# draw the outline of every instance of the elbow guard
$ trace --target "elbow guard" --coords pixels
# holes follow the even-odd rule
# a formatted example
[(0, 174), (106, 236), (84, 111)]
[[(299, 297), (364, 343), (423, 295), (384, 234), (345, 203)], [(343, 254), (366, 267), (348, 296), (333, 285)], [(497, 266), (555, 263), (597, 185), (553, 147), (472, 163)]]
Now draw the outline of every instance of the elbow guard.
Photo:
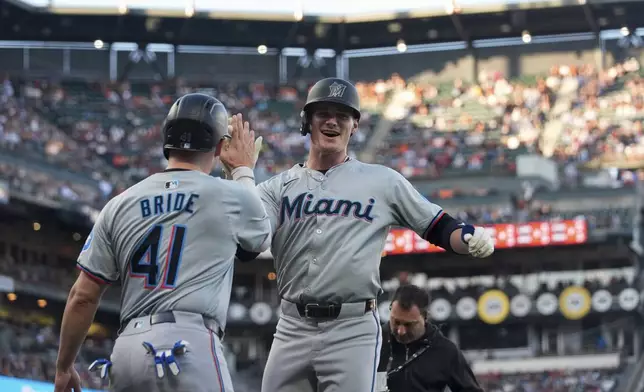
[(269, 234), (266, 239), (259, 248), (258, 247), (259, 252), (255, 252), (244, 250), (238, 243), (237, 247), (236, 256), (240, 261), (244, 262), (248, 262), (253, 260), (257, 258), (260, 253), (265, 251), (269, 249), (271, 244), (271, 237)]
[(445, 212), (437, 221), (427, 229), (423, 238), (431, 243), (444, 249), (449, 252), (454, 253), (450, 243), (451, 234), (456, 230), (463, 227), (463, 223), (455, 219)]

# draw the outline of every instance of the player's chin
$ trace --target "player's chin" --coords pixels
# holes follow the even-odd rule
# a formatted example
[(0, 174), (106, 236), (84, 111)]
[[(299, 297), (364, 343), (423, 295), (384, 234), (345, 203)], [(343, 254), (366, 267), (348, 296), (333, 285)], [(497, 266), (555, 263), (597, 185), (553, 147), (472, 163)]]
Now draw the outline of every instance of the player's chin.
[(344, 142), (342, 136), (330, 137), (329, 137), (322, 135), (321, 139), (318, 141), (320, 141), (320, 145), (323, 149), (328, 150), (340, 150), (344, 148)]
[(319, 146), (319, 150), (324, 154), (335, 154), (340, 153), (344, 151), (343, 147), (340, 145), (324, 145), (324, 144)]

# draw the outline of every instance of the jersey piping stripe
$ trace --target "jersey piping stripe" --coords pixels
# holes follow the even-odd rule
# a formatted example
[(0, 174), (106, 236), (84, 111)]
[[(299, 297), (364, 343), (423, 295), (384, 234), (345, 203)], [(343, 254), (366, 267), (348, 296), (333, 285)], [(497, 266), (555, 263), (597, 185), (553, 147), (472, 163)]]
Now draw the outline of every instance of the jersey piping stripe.
[(444, 210), (441, 209), (430, 222), (424, 234), (423, 238), (427, 238), (432, 229), (438, 222), (443, 216), (445, 214)]
[(215, 369), (220, 386), (220, 388), (221, 392), (225, 392), (225, 388), (218, 358), (216, 352), (216, 341), (214, 338), (214, 334), (211, 330), (210, 334), (211, 344), (211, 351), (213, 358)]
[(377, 328), (376, 343), (374, 351), (373, 367), (372, 372), (372, 383), (370, 391), (374, 392), (376, 378), (378, 362), (380, 341), (381, 335), (381, 326), (377, 316), (374, 310), (372, 310), (372, 314)]
[(110, 285), (115, 282), (108, 279), (107, 279), (99, 274), (95, 273), (78, 263), (76, 265), (77, 268), (87, 274), (87, 276), (96, 282), (100, 284), (105, 284)]

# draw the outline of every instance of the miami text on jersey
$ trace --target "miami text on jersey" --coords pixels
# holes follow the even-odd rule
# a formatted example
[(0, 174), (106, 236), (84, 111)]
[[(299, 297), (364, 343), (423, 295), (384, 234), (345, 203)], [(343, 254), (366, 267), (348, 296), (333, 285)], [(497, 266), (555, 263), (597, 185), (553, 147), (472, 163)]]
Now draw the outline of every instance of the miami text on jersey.
[(294, 198), (292, 203), (288, 196), (283, 196), (280, 211), (280, 225), (288, 218), (292, 218), (295, 220), (317, 215), (330, 216), (339, 216), (348, 217), (351, 213), (355, 218), (364, 220), (370, 223), (374, 220), (371, 214), (375, 201), (374, 197), (369, 199), (369, 203), (366, 207), (359, 201), (326, 198), (313, 201), (314, 196), (309, 193), (301, 193)]

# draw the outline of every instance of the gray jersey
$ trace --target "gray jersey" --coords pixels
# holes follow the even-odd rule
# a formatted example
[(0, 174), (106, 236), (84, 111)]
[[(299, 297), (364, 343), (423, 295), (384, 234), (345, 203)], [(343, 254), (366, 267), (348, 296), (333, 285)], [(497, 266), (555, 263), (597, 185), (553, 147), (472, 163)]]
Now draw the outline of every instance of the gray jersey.
[(328, 170), (326, 174), (297, 165), (258, 186), (273, 228), (271, 252), (275, 260), (279, 293), (285, 299), (292, 302), (325, 301), (351, 302), (376, 298), (381, 291), (379, 271), (380, 260), (390, 226), (399, 226), (408, 228), (423, 236), (443, 214), (441, 207), (430, 202), (423, 196), (399, 173), (382, 165), (366, 164), (356, 160), (350, 160)]
[(79, 267), (97, 280), (109, 283), (120, 279), (122, 284), (121, 305), (121, 320), (168, 310), (179, 310), (200, 313), (213, 318), (224, 328), (229, 304), (233, 273), (234, 258), (238, 244), (246, 250), (257, 252), (270, 235), (270, 221), (259, 198), (241, 184), (212, 177), (196, 171), (169, 171), (150, 176), (111, 200), (101, 212), (78, 258)]

